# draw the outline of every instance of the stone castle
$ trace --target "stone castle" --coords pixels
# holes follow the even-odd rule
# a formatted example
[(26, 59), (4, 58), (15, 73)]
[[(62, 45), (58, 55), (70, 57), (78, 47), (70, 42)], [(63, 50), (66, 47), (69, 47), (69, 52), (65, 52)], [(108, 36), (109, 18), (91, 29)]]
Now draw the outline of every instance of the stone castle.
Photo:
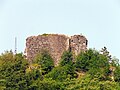
[(54, 64), (57, 65), (58, 65), (59, 62), (64, 51), (68, 50), (69, 49), (75, 54), (73, 55), (77, 55), (82, 51), (88, 50), (87, 49), (87, 42), (88, 42), (86, 38), (84, 37), (86, 36), (80, 35), (76, 35), (69, 37), (64, 35), (58, 34), (42, 34), (44, 35), (32, 36), (27, 38), (26, 41), (26, 47), (25, 52), (26, 56), (29, 61), (29, 62), (33, 62), (32, 61), (36, 55), (44, 49), (49, 51), (50, 54), (54, 61)]

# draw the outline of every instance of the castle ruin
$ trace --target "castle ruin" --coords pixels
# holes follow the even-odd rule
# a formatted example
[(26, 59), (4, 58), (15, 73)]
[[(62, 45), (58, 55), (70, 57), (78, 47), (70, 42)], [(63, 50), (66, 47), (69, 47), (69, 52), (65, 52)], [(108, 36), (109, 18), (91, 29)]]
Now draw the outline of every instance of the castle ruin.
[(76, 35), (69, 37), (64, 35), (58, 34), (42, 34), (44, 35), (32, 36), (28, 37), (26, 40), (26, 48), (25, 50), (26, 56), (29, 61), (29, 62), (33, 62), (32, 61), (36, 55), (44, 49), (48, 50), (54, 61), (54, 64), (57, 65), (58, 65), (58, 64), (63, 53), (65, 51), (69, 49), (75, 54), (73, 55), (77, 55), (82, 51), (88, 50), (87, 49), (87, 42), (88, 42), (86, 38), (84, 37), (86, 36), (80, 35)]

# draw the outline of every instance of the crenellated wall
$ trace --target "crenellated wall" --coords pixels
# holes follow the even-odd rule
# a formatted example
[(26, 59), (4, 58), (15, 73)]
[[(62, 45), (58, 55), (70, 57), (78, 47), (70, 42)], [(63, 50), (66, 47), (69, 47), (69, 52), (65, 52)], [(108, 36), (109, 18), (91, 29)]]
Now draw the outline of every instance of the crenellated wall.
[(72, 52), (76, 54), (74, 55), (78, 55), (81, 51), (85, 51), (87, 48), (87, 39), (82, 35), (76, 35), (69, 37), (64, 35), (58, 34), (42, 34), (44, 35), (32, 36), (27, 38), (26, 41), (26, 47), (25, 52), (26, 56), (30, 63), (31, 62), (32, 62), (34, 58), (37, 54), (43, 50), (48, 50), (54, 61), (54, 64), (57, 65), (58, 65), (60, 59), (62, 54), (63, 54), (63, 52), (69, 49), (71, 49)]

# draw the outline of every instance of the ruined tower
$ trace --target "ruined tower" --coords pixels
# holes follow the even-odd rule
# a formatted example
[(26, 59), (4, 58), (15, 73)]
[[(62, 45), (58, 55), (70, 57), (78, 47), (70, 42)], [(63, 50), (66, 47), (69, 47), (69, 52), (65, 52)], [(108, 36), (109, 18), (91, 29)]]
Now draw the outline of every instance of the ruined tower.
[(56, 34), (42, 34), (44, 35), (32, 36), (27, 38), (26, 41), (26, 48), (25, 50), (26, 56), (29, 61), (29, 62), (33, 62), (32, 61), (37, 54), (43, 50), (43, 49), (48, 50), (54, 61), (55, 66), (56, 65), (58, 64), (62, 54), (63, 54), (63, 52), (69, 49), (76, 55), (78, 55), (81, 51), (85, 51), (87, 48), (87, 39), (82, 35), (76, 35), (69, 37), (64, 35)]

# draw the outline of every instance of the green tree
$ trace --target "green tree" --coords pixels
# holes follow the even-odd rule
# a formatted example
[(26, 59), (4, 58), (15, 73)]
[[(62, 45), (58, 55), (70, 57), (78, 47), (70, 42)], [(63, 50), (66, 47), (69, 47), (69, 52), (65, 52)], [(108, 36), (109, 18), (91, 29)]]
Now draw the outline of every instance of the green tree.
[[(61, 61), (59, 66), (55, 67), (54, 66), (53, 60), (50, 55), (47, 51), (42, 52), (39, 54), (37, 56), (32, 64), (28, 64), (27, 60), (25, 59), (23, 54), (21, 53), (14, 55), (11, 51), (7, 51), (4, 53), (0, 55), (0, 90), (119, 90), (120, 88), (120, 67), (118, 59), (114, 58), (111, 58), (111, 63), (109, 58), (108, 60), (108, 58), (109, 54), (105, 54), (106, 50), (107, 49), (103, 50), (104, 54), (92, 49), (90, 49), (85, 52), (83, 52), (76, 57), (75, 62), (73, 62), (73, 57), (71, 52), (67, 51), (64, 52), (61, 58)], [(114, 80), (110, 79), (111, 76), (114, 76)], [(79, 77), (76, 76), (79, 75)]]
[(108, 78), (107, 77), (109, 73), (109, 63), (106, 57), (95, 50), (90, 49), (88, 50), (85, 52), (84, 52), (77, 56), (75, 64), (76, 69), (79, 73), (79, 71), (89, 72), (91, 75), (91, 77), (98, 77), (102, 79)]
[(38, 81), (42, 81), (44, 78), (40, 70), (38, 69), (35, 69), (31, 70), (31, 71), (26, 73), (26, 78), (27, 86), (28, 90), (35, 90), (39, 87), (38, 86), (36, 82)]
[(109, 62), (112, 62), (112, 59), (111, 54), (110, 56), (108, 49), (107, 51), (107, 47), (103, 47), (101, 51), (102, 54), (107, 57), (107, 58)]
[(58, 81), (62, 81), (66, 80), (67, 76), (66, 69), (63, 67), (57, 67), (55, 68), (51, 71), (51, 72), (46, 75), (46, 78), (52, 78), (50, 79)]
[(6, 80), (5, 69), (10, 66), (8, 65), (11, 64), (13, 62), (14, 62), (15, 59), (14, 58), (13, 52), (11, 51), (6, 51), (0, 55), (0, 88), (1, 90), (7, 87), (5, 87)]
[(115, 81), (120, 83), (120, 65), (116, 66), (114, 73)]
[(49, 51), (45, 51), (44, 49), (44, 51), (38, 54), (35, 58), (35, 63), (39, 64), (42, 71), (43, 76), (45, 74), (46, 74), (52, 70), (54, 66), (54, 63), (52, 58), (48, 52)]
[(82, 52), (76, 57), (75, 64), (76, 70), (78, 71), (82, 70), (83, 71), (88, 71), (90, 67), (91, 59), (95, 59), (94, 56), (94, 51), (91, 49), (87, 50), (86, 52)]
[[(25, 88), (27, 88), (27, 82), (25, 80), (25, 71), (27, 66), (27, 62), (24, 58), (23, 54), (19, 53), (21, 54), (11, 55), (14, 57), (10, 59), (9, 60), (9, 61), (5, 63), (4, 64), (1, 69), (0, 71), (5, 78), (4, 78), (6, 81), (5, 85), (7, 90), (8, 90), (11, 89), (9, 90), (13, 89), (15, 90), (16, 89), (20, 89), (18, 90)], [(7, 57), (6, 58), (7, 60)]]
[(46, 79), (42, 81), (38, 80), (36, 83), (38, 87), (37, 86), (37, 90), (65, 90), (65, 87), (63, 83), (61, 82), (49, 79)]
[(67, 51), (63, 52), (63, 53), (61, 57), (61, 59), (60, 66), (71, 65), (73, 64), (72, 60), (73, 62), (73, 57), (72, 52), (68, 51)]
[(0, 55), (0, 65), (1, 67), (5, 65), (6, 63), (6, 65), (10, 63), (8, 62), (14, 62), (15, 59), (14, 58), (13, 52), (11, 51), (6, 51)]

